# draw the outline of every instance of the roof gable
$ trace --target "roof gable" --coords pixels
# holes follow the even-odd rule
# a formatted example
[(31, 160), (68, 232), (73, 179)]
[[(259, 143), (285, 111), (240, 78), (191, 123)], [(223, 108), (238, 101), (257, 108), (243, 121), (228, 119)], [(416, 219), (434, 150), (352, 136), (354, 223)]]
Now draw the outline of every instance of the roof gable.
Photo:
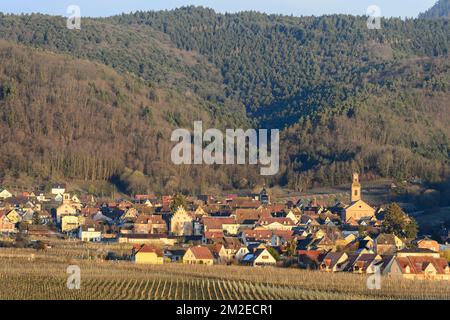
[(359, 200), (349, 205), (346, 209), (347, 210), (357, 209), (358, 210), (371, 210), (376, 211), (371, 206), (362, 200)]
[(197, 246), (189, 248), (189, 250), (193, 255), (196, 259), (203, 260), (205, 260), (214, 259), (213, 255), (208, 247), (202, 246)]

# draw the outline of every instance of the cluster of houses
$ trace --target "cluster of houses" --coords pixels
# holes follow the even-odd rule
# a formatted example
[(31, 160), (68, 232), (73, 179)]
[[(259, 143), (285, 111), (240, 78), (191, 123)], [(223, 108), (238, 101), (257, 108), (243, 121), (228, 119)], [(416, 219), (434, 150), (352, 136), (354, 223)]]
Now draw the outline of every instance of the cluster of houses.
[(323, 204), (295, 198), (284, 203), (273, 203), (265, 189), (258, 194), (244, 196), (232, 195), (217, 197), (206, 195), (186, 198), (186, 205), (173, 209), (173, 196), (137, 195), (132, 200), (99, 201), (90, 196), (78, 196), (69, 194), (62, 185), (55, 185), (48, 195), (25, 194), (14, 196), (4, 189), (0, 194), (0, 233), (11, 234), (22, 229), (30, 235), (78, 238), (82, 241), (102, 242), (109, 241), (130, 244), (132, 261), (141, 264), (162, 264), (172, 262), (209, 265), (218, 264), (238, 264), (250, 266), (294, 266), (326, 272), (350, 272), (360, 274), (371, 274), (377, 272), (386, 275), (395, 275), (411, 279), (431, 279), (450, 280), (450, 268), (447, 260), (440, 255), (449, 239), (448, 231), (443, 235), (441, 244), (426, 237), (412, 240), (401, 239), (395, 235), (382, 233), (383, 208), (375, 209), (362, 200), (361, 186), (358, 174), (353, 174), (350, 203)]

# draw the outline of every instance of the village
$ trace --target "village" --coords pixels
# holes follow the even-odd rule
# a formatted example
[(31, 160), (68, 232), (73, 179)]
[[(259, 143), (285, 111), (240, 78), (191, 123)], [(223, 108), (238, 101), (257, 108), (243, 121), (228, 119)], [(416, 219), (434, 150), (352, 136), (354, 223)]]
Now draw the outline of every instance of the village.
[(450, 268), (448, 260), (450, 249), (450, 233), (444, 229), (440, 239), (432, 239), (427, 236), (417, 236), (417, 232), (398, 233), (392, 222), (394, 214), (405, 221), (404, 229), (408, 228), (409, 217), (394, 203), (386, 207), (375, 208), (364, 201), (359, 175), (354, 173), (351, 188), (348, 192), (350, 202), (326, 205), (315, 200), (293, 199), (281, 203), (271, 197), (265, 188), (259, 193), (245, 196), (231, 195), (224, 196), (202, 195), (195, 197), (186, 197), (179, 195), (136, 195), (130, 200), (99, 201), (92, 195), (77, 195), (69, 192), (63, 184), (55, 184), (49, 193), (24, 192), (15, 195), (4, 188), (0, 193), (0, 230), (2, 247), (33, 247), (39, 250), (52, 250), (45, 239), (57, 238), (66, 241), (105, 243), (118, 243), (130, 247), (127, 255), (121, 255), (110, 251), (105, 259), (126, 261), (137, 264), (161, 264), (172, 263), (214, 265), (239, 265), (253, 267), (285, 267), (306, 269), (321, 272), (345, 272), (357, 274), (374, 274), (411, 279), (450, 280)]

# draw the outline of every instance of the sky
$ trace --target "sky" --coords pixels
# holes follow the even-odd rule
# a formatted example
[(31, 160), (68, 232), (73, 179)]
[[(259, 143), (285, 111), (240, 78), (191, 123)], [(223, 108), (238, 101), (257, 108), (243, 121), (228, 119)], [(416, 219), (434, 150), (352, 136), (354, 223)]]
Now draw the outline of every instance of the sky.
[(121, 1), (115, 0), (0, 0), (0, 12), (17, 14), (38, 12), (48, 14), (66, 16), (68, 6), (77, 5), (81, 8), (81, 16), (101, 17), (141, 10), (153, 10), (172, 9), (189, 5), (195, 5), (208, 7), (220, 12), (234, 12), (252, 10), (263, 12), (298, 16), (305, 15), (318, 15), (340, 13), (356, 15), (366, 15), (368, 6), (376, 5), (380, 8), (382, 17), (415, 17), (435, 4), (438, 0), (127, 0)]

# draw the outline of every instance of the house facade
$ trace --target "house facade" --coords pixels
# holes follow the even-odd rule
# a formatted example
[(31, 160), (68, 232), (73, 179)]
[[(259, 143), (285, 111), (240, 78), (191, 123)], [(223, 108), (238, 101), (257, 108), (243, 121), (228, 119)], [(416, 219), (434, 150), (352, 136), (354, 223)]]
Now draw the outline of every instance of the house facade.
[(450, 268), (446, 259), (429, 256), (408, 256), (404, 257), (397, 257), (392, 265), (385, 273), (390, 276), (398, 276), (406, 279), (419, 280), (450, 280)]
[(164, 255), (162, 250), (158, 247), (146, 244), (141, 245), (135, 245), (132, 250), (132, 261), (138, 264), (164, 264)]
[(395, 235), (393, 234), (380, 234), (375, 240), (373, 244), (373, 249), (377, 254), (382, 255), (391, 254), (395, 254), (396, 252), (405, 248), (405, 245), (403, 241)]
[(136, 220), (133, 227), (135, 233), (154, 234), (163, 234), (167, 232), (167, 227), (166, 223), (160, 215), (140, 215)]
[(183, 257), (183, 263), (186, 264), (192, 264), (213, 265), (214, 263), (214, 257), (212, 253), (208, 247), (204, 246), (195, 246), (188, 249)]
[(93, 226), (80, 226), (79, 229), (79, 237), (81, 241), (88, 242), (100, 242), (102, 237), (102, 232)]
[(276, 266), (276, 260), (270, 253), (266, 248), (261, 248), (252, 253), (249, 253), (242, 259), (241, 263), (245, 265), (248, 265), (256, 267), (259, 266)]
[(427, 249), (431, 250), (435, 252), (439, 252), (440, 250), (440, 246), (438, 242), (434, 240), (427, 238), (423, 239), (421, 239), (416, 242), (418, 248), (423, 249)]
[(18, 210), (14, 209), (13, 209), (6, 213), (6, 216), (11, 223), (16, 224), (22, 221), (23, 220), (21, 215)]
[(16, 232), (15, 223), (9, 220), (6, 214), (6, 211), (2, 212), (0, 212), (0, 232), (3, 233), (12, 233)]
[(78, 229), (80, 225), (79, 219), (77, 216), (71, 215), (66, 215), (61, 217), (61, 231), (64, 232), (69, 232), (74, 231)]
[(344, 252), (330, 252), (323, 258), (322, 262), (319, 267), (320, 271), (334, 272), (338, 272), (343, 271), (346, 266), (348, 262), (348, 255)]
[(58, 223), (61, 223), (62, 219), (62, 217), (71, 215), (75, 215), (77, 214), (77, 210), (75, 207), (68, 203), (62, 203), (56, 210), (56, 219)]

